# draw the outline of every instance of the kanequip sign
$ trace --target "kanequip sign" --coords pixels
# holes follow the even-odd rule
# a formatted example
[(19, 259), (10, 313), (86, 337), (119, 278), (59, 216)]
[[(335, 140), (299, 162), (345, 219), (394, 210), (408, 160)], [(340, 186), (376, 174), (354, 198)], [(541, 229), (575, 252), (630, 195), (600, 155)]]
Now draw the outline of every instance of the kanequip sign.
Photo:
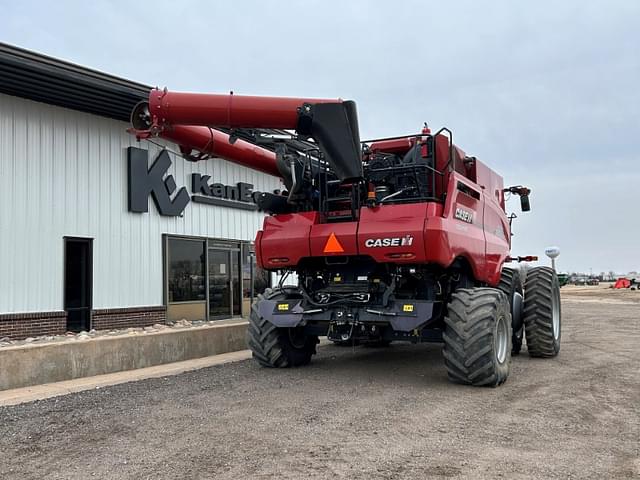
[(128, 170), (128, 208), (130, 212), (143, 213), (148, 212), (148, 198), (151, 196), (159, 213), (165, 216), (180, 216), (190, 201), (197, 203), (250, 210), (257, 210), (256, 200), (261, 192), (253, 191), (254, 185), (240, 182), (235, 185), (226, 185), (219, 183), (213, 183), (210, 176), (197, 173), (191, 173), (191, 195), (185, 186), (178, 187), (173, 175), (165, 175), (172, 164), (171, 158), (166, 150), (161, 150), (149, 168), (148, 163), (148, 150), (129, 146), (127, 150)]

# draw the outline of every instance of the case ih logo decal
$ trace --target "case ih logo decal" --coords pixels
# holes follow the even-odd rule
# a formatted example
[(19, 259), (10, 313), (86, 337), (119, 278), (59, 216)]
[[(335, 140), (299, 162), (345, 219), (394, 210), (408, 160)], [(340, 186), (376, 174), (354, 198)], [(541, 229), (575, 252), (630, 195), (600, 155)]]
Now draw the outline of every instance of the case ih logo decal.
[(374, 238), (367, 239), (364, 243), (366, 247), (370, 248), (379, 247), (390, 247), (407, 246), (411, 246), (413, 241), (413, 237), (411, 235), (407, 235), (403, 237)]
[(473, 223), (473, 213), (468, 211), (461, 208), (456, 208), (455, 217), (455, 218), (463, 221), (467, 223)]
[(174, 177), (166, 174), (172, 163), (167, 151), (163, 150), (158, 154), (152, 165), (148, 168), (148, 151), (130, 146), (127, 150), (128, 162), (128, 186), (129, 212), (148, 213), (148, 196), (152, 197), (159, 213), (165, 216), (180, 216), (190, 201), (198, 203), (251, 210), (258, 210), (255, 200), (261, 193), (253, 191), (253, 185), (241, 182), (234, 186), (217, 183), (210, 183), (211, 176), (191, 173), (191, 186), (193, 195), (189, 195), (186, 187), (178, 188)]

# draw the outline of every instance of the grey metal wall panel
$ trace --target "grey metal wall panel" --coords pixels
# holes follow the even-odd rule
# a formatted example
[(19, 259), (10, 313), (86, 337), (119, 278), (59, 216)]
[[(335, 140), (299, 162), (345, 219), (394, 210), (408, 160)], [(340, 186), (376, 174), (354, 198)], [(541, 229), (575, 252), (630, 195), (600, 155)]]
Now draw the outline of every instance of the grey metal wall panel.
[[(94, 308), (111, 308), (162, 304), (162, 234), (174, 234), (252, 240), (262, 224), (263, 213), (195, 203), (188, 204), (182, 217), (163, 217), (158, 214), (153, 201), (149, 198), (149, 213), (139, 214), (127, 212), (127, 170), (126, 147), (133, 146), (149, 149), (150, 162), (159, 149), (146, 142), (137, 143), (126, 131), (127, 123), (0, 94), (0, 313), (61, 310), (63, 306), (63, 236), (89, 237), (94, 239)], [(190, 173), (210, 174), (215, 182), (234, 184), (241, 181), (253, 184), (256, 190), (271, 191), (281, 187), (279, 179), (218, 159), (195, 163), (188, 162), (171, 154), (173, 164), (168, 173), (173, 174), (179, 186), (189, 186)]]

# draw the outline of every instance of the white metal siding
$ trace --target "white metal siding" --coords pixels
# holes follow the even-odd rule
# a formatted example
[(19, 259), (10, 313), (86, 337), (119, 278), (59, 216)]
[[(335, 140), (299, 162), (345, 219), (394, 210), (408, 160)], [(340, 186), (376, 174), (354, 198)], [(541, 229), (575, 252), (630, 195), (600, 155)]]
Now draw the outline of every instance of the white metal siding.
[[(158, 149), (146, 142), (137, 143), (126, 131), (126, 123), (0, 94), (0, 313), (63, 310), (63, 236), (93, 237), (93, 307), (99, 309), (163, 304), (162, 233), (246, 240), (253, 240), (257, 229), (261, 227), (263, 215), (259, 212), (192, 203), (187, 206), (182, 217), (164, 217), (159, 215), (153, 202), (149, 198), (149, 214), (128, 213), (126, 146), (136, 146), (150, 149), (149, 162), (153, 160)], [(190, 173), (195, 172), (211, 175), (213, 181), (231, 185), (241, 182), (253, 184), (256, 190), (271, 191), (280, 187), (279, 179), (218, 159), (193, 164), (171, 154), (173, 163), (168, 173), (173, 174), (179, 187), (183, 185), (189, 189)]]

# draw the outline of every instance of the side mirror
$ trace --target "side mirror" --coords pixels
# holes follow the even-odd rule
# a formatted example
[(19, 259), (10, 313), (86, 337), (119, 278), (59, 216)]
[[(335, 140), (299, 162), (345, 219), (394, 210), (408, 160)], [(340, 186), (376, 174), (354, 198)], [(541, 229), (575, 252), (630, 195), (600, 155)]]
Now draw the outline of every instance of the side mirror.
[(530, 207), (529, 194), (532, 192), (529, 188), (519, 185), (510, 187), (503, 189), (503, 192), (507, 192), (511, 194), (515, 194), (520, 196), (521, 204), (521, 209), (524, 213), (530, 211)]

